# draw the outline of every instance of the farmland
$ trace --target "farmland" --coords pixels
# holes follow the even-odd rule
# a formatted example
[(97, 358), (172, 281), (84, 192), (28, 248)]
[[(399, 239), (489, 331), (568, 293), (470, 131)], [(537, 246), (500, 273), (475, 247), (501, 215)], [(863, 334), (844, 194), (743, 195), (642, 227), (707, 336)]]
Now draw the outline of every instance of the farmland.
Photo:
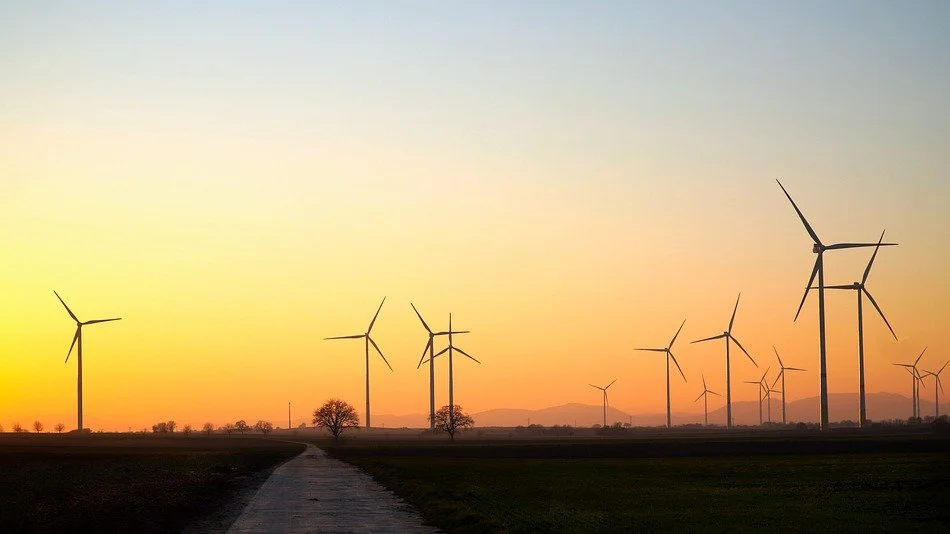
[(419, 509), (426, 520), (449, 532), (608, 532), (655, 530), (746, 531), (765, 527), (781, 531), (945, 530), (950, 527), (950, 460), (947, 439), (928, 435), (893, 436), (834, 436), (811, 434), (799, 437), (779, 436), (767, 439), (751, 433), (729, 436), (628, 440), (527, 441), (523, 442), (466, 440), (453, 445), (442, 443), (384, 443), (355, 440), (330, 450), (332, 455), (359, 466)]
[(163, 532), (178, 531), (203, 520), (209, 525), (228, 522), (241, 509), (232, 505), (242, 491), (247, 491), (264, 481), (271, 468), (300, 452), (303, 447), (290, 443), (234, 436), (189, 437), (179, 436), (160, 437), (116, 434), (70, 435), (0, 435), (0, 523), (7, 532), (87, 531)]

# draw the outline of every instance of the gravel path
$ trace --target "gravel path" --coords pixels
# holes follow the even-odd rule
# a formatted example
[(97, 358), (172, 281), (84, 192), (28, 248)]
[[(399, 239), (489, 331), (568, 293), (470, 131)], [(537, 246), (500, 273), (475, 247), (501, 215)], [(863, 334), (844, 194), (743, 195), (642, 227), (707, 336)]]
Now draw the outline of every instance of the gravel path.
[(431, 533), (440, 532), (435, 527), (424, 525), (420, 516), (413, 508), (376, 482), (364, 472), (346, 463), (327, 457), (323, 451), (310, 444), (303, 453), (275, 470), (230, 528), (229, 533), (300, 533), (309, 532), (332, 533)]

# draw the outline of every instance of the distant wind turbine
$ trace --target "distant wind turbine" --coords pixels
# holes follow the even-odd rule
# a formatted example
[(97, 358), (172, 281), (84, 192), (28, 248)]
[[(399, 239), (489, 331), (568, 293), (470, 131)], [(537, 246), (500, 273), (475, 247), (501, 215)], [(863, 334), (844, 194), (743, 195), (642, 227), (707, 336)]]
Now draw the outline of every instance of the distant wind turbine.
[(758, 400), (759, 422), (760, 427), (763, 423), (763, 413), (762, 406), (763, 394), (763, 390), (768, 390), (769, 388), (764, 385), (765, 378), (770, 368), (767, 368), (765, 372), (762, 376), (758, 381), (745, 381), (745, 383), (752, 384), (756, 384), (758, 387)]
[(903, 363), (894, 363), (894, 365), (906, 368), (912, 377), (912, 418), (919, 418), (919, 394), (918, 385), (921, 377), (917, 367), (917, 365), (927, 349), (927, 347), (925, 347), (917, 358), (913, 364)]
[(864, 366), (863, 307), (863, 297), (866, 296), (884, 321), (896, 341), (896, 334), (878, 304), (868, 290), (865, 285), (884, 236), (885, 232), (882, 232), (878, 243), (866, 267), (861, 281), (848, 285), (838, 285), (826, 286), (826, 289), (841, 290), (854, 290), (857, 294), (858, 353), (859, 357), (859, 427), (863, 427), (866, 423), (865, 381)]
[(819, 324), (819, 350), (820, 408), (820, 429), (827, 429), (829, 424), (828, 415), (828, 395), (826, 361), (825, 311), (823, 255), (825, 251), (843, 249), (878, 246), (893, 246), (895, 243), (840, 243), (827, 245), (823, 244), (796, 204), (782, 184), (776, 180), (795, 210), (809, 235), (813, 241), (813, 253), (817, 254), (816, 260), (795, 318), (797, 320), (809, 291), (816, 277), (818, 278)]
[(588, 384), (592, 387), (602, 391), (603, 397), (603, 428), (607, 428), (607, 417), (608, 395), (607, 390), (615, 383), (617, 379), (615, 379), (610, 383), (604, 387), (597, 386), (592, 384)]
[(704, 426), (708, 426), (708, 394), (714, 394), (712, 395), (722, 396), (715, 392), (708, 389), (705, 381), (704, 376), (702, 376), (703, 388), (703, 392), (698, 396), (694, 402), (698, 402), (699, 398), (703, 398), (704, 402)]
[[(419, 363), (417, 369), (423, 364), (427, 353), (429, 357), (429, 380), (430, 394), (429, 401), (430, 415), (429, 419), (430, 423), (430, 429), (434, 428), (435, 424), (435, 395), (434, 352), (434, 337), (448, 335), (450, 331), (433, 332), (424, 320), (415, 305), (410, 303), (414, 311), (428, 334), (428, 340)], [(469, 333), (466, 331), (458, 331), (452, 333), (456, 334)]]
[(947, 361), (937, 372), (927, 371), (926, 370), (927, 376), (933, 376), (935, 383), (935, 419), (939, 419), (940, 415), (939, 408), (939, 392), (943, 391), (942, 383), (939, 376), (944, 370), (947, 366), (950, 361)]
[(673, 345), (679, 334), (685, 324), (685, 318), (683, 322), (667, 347), (663, 348), (638, 348), (634, 350), (643, 351), (660, 352), (666, 354), (666, 389), (667, 411), (667, 427), (672, 428), (671, 419), (670, 374), (670, 359), (675, 364), (685, 382), (688, 382), (682, 370), (671, 350)]
[(694, 341), (691, 343), (697, 343), (720, 339), (725, 339), (726, 355), (726, 414), (727, 428), (732, 428), (731, 395), (730, 343), (734, 342), (757, 368), (758, 366), (752, 357), (732, 334), (732, 330), (741, 294), (741, 292), (737, 298), (732, 316), (726, 331), (719, 335), (714, 336)]
[[(454, 381), (453, 358), (453, 352), (457, 351), (473, 361), (480, 364), (481, 362), (463, 350), (455, 346), (453, 342), (453, 334), (455, 333), (452, 328), (452, 315), (450, 312), (449, 317), (449, 328), (447, 332), (448, 338), (448, 346), (444, 349), (433, 355), (429, 359), (429, 361), (447, 352), (448, 354), (449, 380), (449, 413), (450, 421), (454, 421)], [(470, 331), (463, 331), (464, 334)]]
[(99, 323), (121, 320), (121, 318), (100, 319), (85, 321), (80, 321), (54, 289), (54, 294), (64, 307), (69, 315), (76, 322), (76, 330), (71, 345), (64, 363), (68, 361), (74, 347), (78, 345), (77, 352), (77, 429), (81, 434), (83, 430), (83, 411), (82, 354), (82, 327), (88, 325)]
[(786, 392), (785, 375), (785, 371), (806, 371), (805, 369), (792, 367), (786, 367), (782, 361), (778, 352), (773, 344), (773, 349), (777, 358), (779, 363), (780, 371), (770, 388), (774, 388), (778, 381), (781, 380), (782, 384), (782, 420), (783, 424), (787, 424), (786, 411), (786, 399), (785, 390)]
[(374, 340), (370, 337), (371, 331), (385, 301), (384, 297), (369, 325), (367, 331), (363, 334), (344, 336), (328, 337), (324, 340), (353, 339), (364, 339), (365, 353), (365, 397), (366, 411), (365, 426), (368, 430), (371, 426), (370, 401), (370, 369), (369, 346), (372, 345), (392, 372), (393, 369)]

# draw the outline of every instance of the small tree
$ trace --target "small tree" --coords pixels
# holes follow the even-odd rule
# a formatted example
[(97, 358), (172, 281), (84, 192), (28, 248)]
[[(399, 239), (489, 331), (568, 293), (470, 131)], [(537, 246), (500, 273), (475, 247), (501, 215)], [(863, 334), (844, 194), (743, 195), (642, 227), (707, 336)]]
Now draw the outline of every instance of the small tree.
[(251, 427), (244, 420), (240, 420), (235, 423), (235, 430), (236, 430), (242, 434), (250, 430)]
[(319, 409), (314, 411), (312, 422), (318, 427), (326, 428), (333, 436), (335, 441), (339, 442), (339, 437), (346, 428), (354, 428), (359, 426), (359, 418), (356, 409), (345, 401), (338, 399), (330, 399)]
[(25, 431), (19, 422), (15, 422), (12, 428), (15, 433), (22, 433)]
[(4, 428), (2, 424), (0, 424), (0, 433), (3, 433), (4, 432)]
[(33, 422), (33, 428), (36, 433), (40, 433), (44, 430), (44, 426), (41, 421), (37, 420)]
[(203, 425), (202, 429), (205, 433), (209, 435), (213, 433), (214, 429), (215, 428), (213, 424), (209, 422), (208, 422)]
[(226, 434), (231, 435), (235, 429), (235, 425), (231, 423), (227, 423), (221, 427), (221, 431), (222, 429)]
[(155, 433), (167, 433), (168, 431), (167, 423), (165, 422), (160, 422), (158, 423), (153, 425), (151, 430)]
[(452, 441), (454, 441), (454, 437), (457, 431), (474, 426), (474, 418), (464, 413), (460, 405), (455, 405), (451, 414), (449, 406), (444, 406), (437, 411), (435, 415), (435, 430), (441, 432), (445, 432), (449, 434)]
[(267, 421), (260, 420), (254, 425), (254, 429), (263, 434), (267, 434), (274, 430), (274, 426), (271, 422)]
[(185, 435), (190, 435), (193, 429), (192, 430), (192, 425), (188, 424), (185, 424), (182, 430)]
[(176, 422), (172, 420), (170, 420), (166, 422), (166, 427), (168, 432), (170, 433), (174, 433), (176, 426)]
[(62, 423), (57, 423), (55, 426), (55, 431), (58, 433), (62, 433), (65, 429), (65, 425)]

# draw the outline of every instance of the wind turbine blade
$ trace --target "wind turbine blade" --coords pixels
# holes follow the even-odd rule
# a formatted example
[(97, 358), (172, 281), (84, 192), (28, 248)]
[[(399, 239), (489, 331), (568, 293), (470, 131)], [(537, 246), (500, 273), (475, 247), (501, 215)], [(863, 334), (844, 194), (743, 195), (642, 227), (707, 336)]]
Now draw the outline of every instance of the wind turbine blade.
[(481, 362), (467, 353), (463, 350), (459, 348), (455, 347), (453, 347), (454, 350), (462, 354), (475, 362), (480, 364)]
[(469, 331), (439, 331), (441, 332), (436, 332), (432, 334), (435, 336), (442, 336), (452, 334), (454, 335), (459, 334), (466, 334), (471, 332)]
[(591, 384), (589, 384), (590, 386), (602, 391), (604, 390), (604, 388)]
[(916, 367), (917, 364), (920, 360), (927, 349), (927, 347), (926, 346), (915, 361), (913, 365), (913, 367)]
[(706, 390), (708, 389), (706, 384), (705, 382), (704, 375), (701, 375), (702, 379), (703, 389)]
[[(839, 290), (854, 290), (856, 286), (852, 285), (826, 285), (824, 289)], [(808, 289), (819, 289), (816, 287), (812, 287)]]
[(381, 350), (376, 343), (371, 337), (367, 336), (368, 341), (370, 342), (387, 365), (392, 372), (394, 370), (393, 369), (384, 355)]
[(775, 353), (779, 362), (780, 366), (780, 368), (784, 369), (784, 365), (781, 359), (776, 347), (773, 344), (773, 350)]
[(862, 289), (861, 289), (868, 298), (881, 317), (884, 321), (890, 331), (895, 339), (896, 340), (898, 339), (894, 331), (889, 322), (886, 318), (876, 301), (867, 289), (862, 286)]
[(940, 389), (940, 390), (942, 394), (944, 390), (942, 386), (942, 382), (939, 377), (939, 375), (933, 375), (935, 376), (935, 380), (937, 383)]
[(685, 318), (683, 322), (672, 339), (668, 347), (668, 348), (672, 348), (672, 347), (676, 340), (684, 325), (685, 325), (686, 320)]
[(64, 363), (67, 363), (73, 349), (79, 338), (80, 332), (80, 327), (77, 327), (77, 329), (75, 333)]
[(720, 394), (710, 390), (707, 390), (707, 392), (714, 395), (722, 397), (721, 396)]
[(782, 370), (789, 371), (808, 371), (805, 369), (801, 368), (787, 367), (789, 368), (785, 368)]
[(418, 365), (417, 364), (417, 369), (419, 369), (426, 359), (427, 354), (429, 350), (433, 343), (433, 341), (432, 337), (430, 337), (424, 349)]
[(431, 329), (429, 327), (422, 317), (420, 313), (415, 307), (413, 303), (410, 303), (414, 311), (424, 327), (428, 333), (432, 333)]
[(323, 340), (328, 340), (349, 339), (357, 339), (361, 338), (366, 337), (366, 334), (360, 334), (358, 335), (340, 336), (323, 338), (325, 339)]
[(783, 375), (785, 370), (783, 367), (782, 369), (778, 374), (770, 387), (773, 388), (775, 387)]
[(732, 341), (736, 343), (736, 344), (757, 368), (758, 367), (757, 363), (755, 361), (751, 356), (736, 338), (730, 334), (729, 337)]
[(912, 364), (896, 363), (892, 363), (892, 365), (899, 366), (907, 368), (912, 368), (913, 366)]
[(78, 318), (76, 316), (66, 304), (54, 289), (54, 293), (59, 300), (62, 304), (72, 319), (78, 323), (79, 322), (80, 322)]
[(718, 335), (709, 337), (701, 339), (694, 341), (691, 342), (691, 344), (714, 340), (721, 339), (726, 337), (726, 334), (720, 334)]
[(84, 322), (83, 324), (86, 325), (98, 323), (108, 322), (121, 320), (121, 318), (109, 318), (111, 319), (106, 319), (92, 320)]
[(684, 380), (684, 382), (688, 382), (681, 368), (672, 352), (668, 352), (668, 353), (671, 358), (679, 371)]
[(794, 321), (796, 321), (799, 316), (807, 297), (813, 283), (818, 272), (819, 266), (819, 261), (817, 258), (804, 293), (798, 309), (795, 315)]
[(864, 272), (861, 282), (862, 286), (866, 282), (875, 259), (877, 253), (883, 240), (886, 230), (884, 230), (880, 236), (878, 244), (875, 248), (869, 261)]
[(694, 403), (701, 399), (706, 393), (705, 388), (703, 392), (694, 400)]
[(605, 390), (612, 386), (617, 380), (618, 379), (615, 379), (604, 388)]
[(386, 297), (384, 296), (378, 309), (376, 313), (370, 323), (366, 333), (368, 335), (370, 334), (376, 320), (378, 316), (385, 301)]
[(761, 382), (759, 381), (743, 381), (744, 383), (751, 384), (755, 384), (761, 387)]
[(640, 351), (661, 352), (665, 353), (667, 349), (663, 348), (636, 348), (633, 350)]
[(943, 370), (948, 366), (946, 365), (950, 364), (950, 361), (946, 362), (936, 373), (939, 377), (939, 374), (943, 372)]
[(761, 380), (760, 378), (760, 382), (764, 382), (767, 374), (770, 369), (770, 367), (769, 366), (763, 374)]
[(828, 245), (825, 249), (831, 250), (835, 250), (853, 248), (865, 248), (869, 247), (892, 246), (897, 246), (897, 243), (837, 243), (839, 244)]
[(741, 293), (739, 293), (736, 302), (733, 313), (730, 320), (728, 330), (726, 331), (731, 332), (731, 329), (732, 330), (739, 302), (739, 298), (741, 297)]
[(434, 354), (432, 357), (433, 358), (437, 357), (445, 353), (449, 350), (450, 347), (447, 347)]
[(793, 206), (793, 207), (800, 218), (807, 231), (814, 242), (820, 245), (822, 244), (820, 240), (817, 235), (808, 222), (803, 214), (787, 191), (781, 183), (780, 181), (776, 180), (782, 189), (786, 196)]

